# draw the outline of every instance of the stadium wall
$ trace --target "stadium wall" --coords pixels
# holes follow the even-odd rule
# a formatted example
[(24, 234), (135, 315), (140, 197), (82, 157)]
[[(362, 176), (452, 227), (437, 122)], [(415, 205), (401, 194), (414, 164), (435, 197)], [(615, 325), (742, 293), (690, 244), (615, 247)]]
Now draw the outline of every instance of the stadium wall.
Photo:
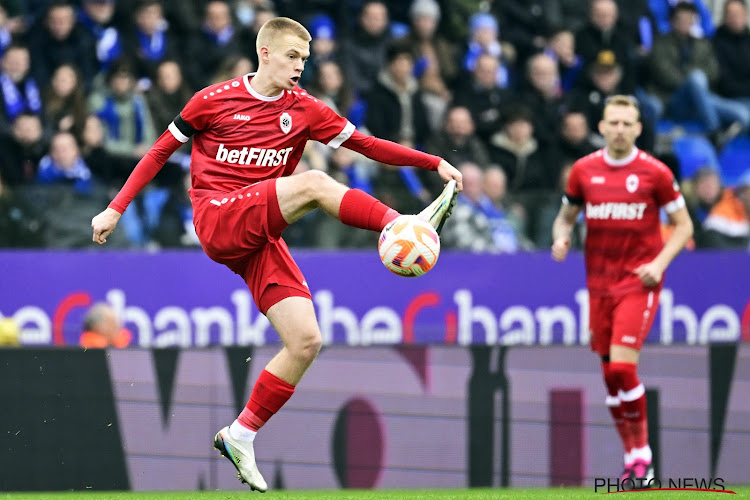
[[(563, 484), (593, 487), (595, 477), (617, 477), (621, 463), (621, 450), (604, 403), (604, 391), (595, 357), (583, 346), (512, 347), (478, 346), (401, 346), (357, 348), (334, 346), (325, 348), (289, 403), (261, 432), (255, 445), (260, 467), (273, 489), (364, 488), (461, 488), (469, 486), (535, 486)], [(245, 402), (251, 383), (278, 349), (270, 346), (185, 349), (82, 350), (75, 348), (47, 349), (0, 349), (0, 450), (0, 490), (185, 490), (241, 488), (232, 467), (211, 448), (213, 434), (233, 419)], [(641, 373), (649, 392), (652, 442), (661, 478), (722, 478), (728, 484), (747, 482), (747, 451), (750, 447), (750, 346), (743, 344), (716, 344), (708, 346), (650, 346), (643, 351)]]

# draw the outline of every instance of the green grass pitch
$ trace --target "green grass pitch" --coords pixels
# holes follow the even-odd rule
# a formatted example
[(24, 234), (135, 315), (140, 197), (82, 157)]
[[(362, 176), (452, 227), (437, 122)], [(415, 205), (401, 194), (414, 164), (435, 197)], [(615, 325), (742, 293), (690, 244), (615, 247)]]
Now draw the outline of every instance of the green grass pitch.
[[(595, 493), (592, 488), (495, 489), (435, 490), (373, 490), (293, 491), (273, 491), (263, 494), (247, 491), (171, 492), (64, 492), (14, 493), (0, 493), (0, 500), (42, 499), (47, 500), (160, 500), (231, 500), (246, 499), (269, 500), (283, 499), (300, 500), (462, 500), (491, 500), (502, 499), (525, 500), (570, 500), (600, 498), (603, 492)], [(750, 496), (750, 486), (735, 487), (727, 486), (727, 490), (735, 491), (736, 495), (718, 492), (661, 491), (616, 493), (614, 497), (608, 496), (607, 500), (688, 499), (727, 499), (746, 498)]]

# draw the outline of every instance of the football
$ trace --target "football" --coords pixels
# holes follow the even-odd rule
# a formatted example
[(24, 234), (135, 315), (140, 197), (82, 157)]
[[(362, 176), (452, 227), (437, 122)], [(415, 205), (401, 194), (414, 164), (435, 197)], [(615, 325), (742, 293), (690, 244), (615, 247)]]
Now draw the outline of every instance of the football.
[(404, 277), (415, 277), (420, 276), (431, 270), (437, 261), (440, 251), (440, 239), (434, 228), (427, 222), (414, 215), (402, 215), (390, 222), (382, 231), (379, 239), (378, 248), (381, 261), (391, 272)]

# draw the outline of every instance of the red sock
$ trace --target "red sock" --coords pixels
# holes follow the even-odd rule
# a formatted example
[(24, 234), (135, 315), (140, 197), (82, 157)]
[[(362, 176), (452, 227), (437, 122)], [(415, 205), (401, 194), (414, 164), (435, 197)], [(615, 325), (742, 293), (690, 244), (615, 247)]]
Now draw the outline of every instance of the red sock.
[(245, 427), (254, 431), (258, 431), (288, 400), (294, 392), (295, 387), (272, 374), (266, 370), (263, 370), (256, 382), (246, 407), (242, 411), (237, 420)]
[(602, 362), (602, 369), (608, 393), (607, 406), (610, 412), (623, 445), (624, 450), (627, 454), (633, 447), (633, 441), (628, 424), (622, 414), (622, 405), (618, 396), (618, 392), (619, 382), (615, 373), (611, 371), (609, 362)]
[(648, 434), (645, 389), (637, 376), (636, 365), (632, 363), (611, 363), (611, 369), (620, 373), (620, 382), (619, 397), (621, 402), (622, 414), (628, 426), (629, 432), (632, 437), (634, 448), (641, 448), (648, 445)]
[(349, 189), (343, 196), (340, 206), (339, 219), (345, 224), (355, 227), (380, 232), (388, 223), (399, 215), (399, 213), (385, 205), (381, 202), (363, 191), (356, 189)]

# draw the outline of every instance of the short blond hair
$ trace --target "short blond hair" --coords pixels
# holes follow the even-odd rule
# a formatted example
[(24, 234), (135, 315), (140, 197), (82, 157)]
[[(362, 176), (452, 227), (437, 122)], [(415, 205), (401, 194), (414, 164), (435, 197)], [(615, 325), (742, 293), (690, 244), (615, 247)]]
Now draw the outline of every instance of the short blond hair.
[(627, 95), (614, 95), (606, 99), (604, 108), (603, 113), (603, 117), (606, 112), (606, 109), (610, 106), (618, 106), (631, 107), (636, 110), (638, 119), (640, 120), (640, 111), (638, 103), (635, 98)]
[(256, 49), (259, 55), (261, 47), (269, 45), (278, 37), (285, 33), (290, 33), (309, 43), (313, 39), (307, 29), (300, 23), (292, 19), (285, 17), (276, 17), (265, 22), (259, 30), (256, 41)]

